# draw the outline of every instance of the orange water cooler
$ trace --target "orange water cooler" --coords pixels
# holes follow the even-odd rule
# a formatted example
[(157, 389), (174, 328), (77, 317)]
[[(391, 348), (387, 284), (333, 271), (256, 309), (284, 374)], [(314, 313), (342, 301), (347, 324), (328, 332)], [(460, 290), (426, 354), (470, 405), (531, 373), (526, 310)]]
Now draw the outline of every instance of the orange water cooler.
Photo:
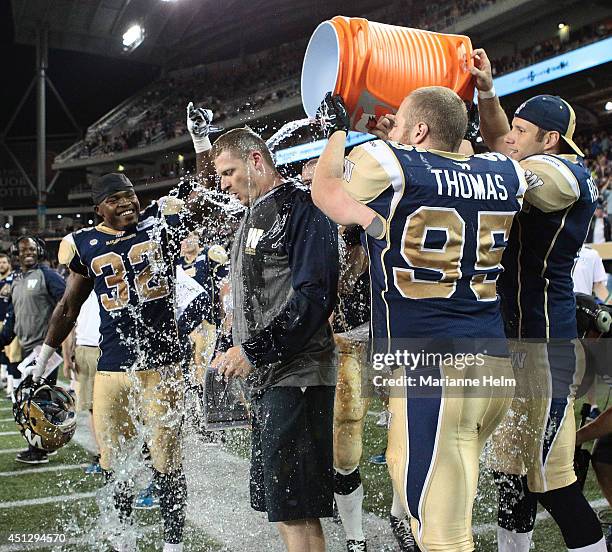
[(321, 23), (314, 32), (307, 47), (302, 69), (301, 86), (303, 107), (309, 117), (314, 117), (319, 104), (329, 90), (342, 97), (350, 113), (352, 128), (366, 133), (370, 124), (383, 114), (396, 112), (403, 99), (412, 91), (423, 86), (445, 86), (454, 90), (465, 100), (472, 101), (474, 94), (474, 84), (470, 71), (472, 46), (469, 37), (458, 35), (451, 35), (372, 22), (365, 19), (336, 16), (332, 20)]

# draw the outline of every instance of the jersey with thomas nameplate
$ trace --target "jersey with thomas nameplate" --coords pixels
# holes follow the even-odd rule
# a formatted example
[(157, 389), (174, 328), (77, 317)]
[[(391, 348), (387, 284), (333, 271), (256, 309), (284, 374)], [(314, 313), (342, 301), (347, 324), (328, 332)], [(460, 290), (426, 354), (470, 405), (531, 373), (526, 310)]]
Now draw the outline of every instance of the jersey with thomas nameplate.
[(377, 140), (355, 148), (345, 161), (344, 182), (349, 195), (376, 211), (384, 229), (380, 236), (366, 236), (372, 286), (372, 329), (374, 338), (382, 341), (399, 338), (423, 338), (440, 335), (450, 338), (504, 338), (495, 282), (502, 270), (501, 260), (515, 213), (519, 211), (526, 184), (523, 172), (516, 162), (500, 154), (483, 154), (469, 157)]

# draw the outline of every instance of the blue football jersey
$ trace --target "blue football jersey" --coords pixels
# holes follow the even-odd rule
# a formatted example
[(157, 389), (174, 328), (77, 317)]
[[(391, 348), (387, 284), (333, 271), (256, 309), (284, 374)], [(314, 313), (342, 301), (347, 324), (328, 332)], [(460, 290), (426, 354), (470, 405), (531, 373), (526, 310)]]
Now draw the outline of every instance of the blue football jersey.
[(508, 247), (504, 253), (503, 262), (505, 272), (500, 279), (500, 293), (502, 297), (502, 306), (508, 337), (539, 338), (558, 338), (571, 339), (577, 336), (575, 299), (573, 291), (572, 270), (586, 236), (598, 195), (597, 187), (584, 166), (581, 159), (573, 155), (534, 155), (521, 161), (521, 165), (526, 171), (529, 184), (522, 210), (516, 218), (511, 233)]
[(375, 211), (383, 224), (384, 232), (378, 237), (366, 236), (372, 288), (372, 335), (379, 343), (398, 338), (504, 338), (504, 333), (495, 283), (502, 270), (501, 260), (509, 235), (514, 215), (520, 210), (522, 196), (527, 186), (523, 171), (516, 162), (500, 154), (483, 154), (470, 157), (376, 140), (355, 148), (345, 161), (344, 181), (349, 194)]
[[(11, 272), (6, 278), (0, 279), (0, 319), (0, 323), (4, 321), (10, 306), (10, 293), (9, 289), (13, 281), (14, 277), (14, 273)], [(7, 286), (7, 287), (2, 294), (1, 291)]]
[(138, 369), (149, 369), (178, 362), (179, 342), (174, 313), (175, 305), (175, 267), (181, 240), (187, 232), (179, 214), (180, 204), (170, 205), (166, 201), (162, 214), (157, 202), (141, 212), (138, 224), (132, 229), (117, 231), (102, 225), (80, 230), (68, 235), (61, 243), (58, 259), (72, 270), (94, 280), (94, 289), (100, 306), (100, 343), (101, 355), (98, 362), (98, 371), (121, 371), (134, 366)]
[(229, 260), (229, 256), (223, 247), (219, 245), (211, 245), (203, 248), (193, 261), (189, 262), (182, 255), (178, 260), (178, 264), (182, 267), (186, 274), (195, 280), (203, 289), (208, 298), (206, 304), (210, 312), (204, 313), (200, 313), (202, 318), (216, 323), (220, 323), (220, 318), (219, 287), (222, 280), (228, 276)]
[(183, 269), (187, 275), (193, 278), (203, 287), (207, 290), (213, 285), (215, 279), (219, 280), (227, 276), (228, 271), (227, 268), (228, 257), (227, 253), (223, 247), (216, 245), (204, 247), (192, 262), (188, 262), (183, 255), (178, 260), (179, 264)]

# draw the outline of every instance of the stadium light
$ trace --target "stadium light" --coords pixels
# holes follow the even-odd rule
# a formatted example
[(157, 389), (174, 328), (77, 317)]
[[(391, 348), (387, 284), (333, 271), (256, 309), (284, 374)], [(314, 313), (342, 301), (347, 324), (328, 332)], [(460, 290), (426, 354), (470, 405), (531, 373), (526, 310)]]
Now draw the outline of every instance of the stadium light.
[(612, 101), (607, 101), (604, 107), (605, 111), (612, 111)]
[(62, 219), (62, 215), (60, 214), (58, 214), (57, 217), (57, 219)]
[(143, 27), (138, 24), (133, 24), (123, 35), (123, 45), (125, 51), (131, 51), (138, 47), (143, 41), (145, 36), (145, 32)]
[(10, 223), (6, 222), (8, 223), (5, 223), (4, 227), (7, 229), (9, 229), (11, 227)]
[(558, 29), (561, 30), (566, 26), (566, 24), (562, 22), (561, 21), (558, 25)]
[(91, 224), (89, 225), (93, 224), (94, 221), (91, 219), (89, 219), (88, 222), (88, 224)]
[(81, 218), (81, 214), (76, 214), (76, 218)]
[(120, 163), (117, 167), (117, 170), (120, 172), (124, 171), (125, 167), (121, 164)]
[(177, 158), (178, 162), (181, 163), (184, 161), (184, 156), (181, 154), (179, 154)]

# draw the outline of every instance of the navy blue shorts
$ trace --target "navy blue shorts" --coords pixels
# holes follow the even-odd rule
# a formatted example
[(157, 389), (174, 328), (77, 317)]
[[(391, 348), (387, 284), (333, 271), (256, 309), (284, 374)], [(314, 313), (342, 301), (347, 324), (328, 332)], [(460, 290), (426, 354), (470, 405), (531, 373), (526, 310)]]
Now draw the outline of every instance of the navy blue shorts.
[(252, 401), (252, 448), (250, 478), (251, 506), (258, 511), (267, 512), (269, 521), (274, 522), (329, 517), (333, 514), (333, 409), (335, 388), (328, 386), (306, 387), (304, 393), (300, 387), (271, 387)]

